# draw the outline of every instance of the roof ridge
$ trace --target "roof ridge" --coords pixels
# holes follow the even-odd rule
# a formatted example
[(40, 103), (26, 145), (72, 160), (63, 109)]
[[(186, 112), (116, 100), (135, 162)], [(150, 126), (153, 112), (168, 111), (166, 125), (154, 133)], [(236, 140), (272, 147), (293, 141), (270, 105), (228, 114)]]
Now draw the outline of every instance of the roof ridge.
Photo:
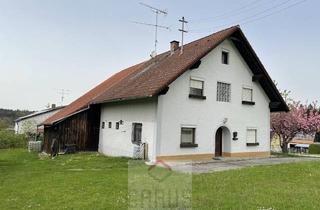
[[(209, 51), (228, 34), (233, 33), (238, 26), (233, 26), (213, 33), (209, 35), (185, 44), (186, 49), (196, 47), (182, 56), (178, 53), (170, 54), (170, 50), (163, 52), (156, 56), (150, 59), (147, 59), (139, 63), (126, 68), (112, 75), (74, 101), (65, 108), (45, 121), (49, 125), (57, 121), (57, 119), (63, 119), (71, 114), (91, 105), (108, 95), (110, 99), (117, 97), (120, 99), (128, 97), (128, 90), (134, 96), (140, 96), (141, 90), (145, 88), (144, 93), (152, 96), (159, 92), (159, 87), (156, 86), (157, 82), (167, 83), (167, 82), (171, 83), (176, 77), (183, 73), (186, 68), (195, 60), (204, 56)], [(206, 39), (212, 39), (212, 43), (207, 44)], [(132, 77), (137, 74), (139, 74), (136, 78)], [(157, 65), (152, 65), (155, 61)], [(170, 70), (166, 71), (166, 68), (170, 68)], [(160, 67), (161, 71), (157, 71)], [(133, 78), (132, 82), (129, 78)], [(167, 77), (168, 81), (164, 81)], [(197, 49), (199, 51), (193, 51)]]

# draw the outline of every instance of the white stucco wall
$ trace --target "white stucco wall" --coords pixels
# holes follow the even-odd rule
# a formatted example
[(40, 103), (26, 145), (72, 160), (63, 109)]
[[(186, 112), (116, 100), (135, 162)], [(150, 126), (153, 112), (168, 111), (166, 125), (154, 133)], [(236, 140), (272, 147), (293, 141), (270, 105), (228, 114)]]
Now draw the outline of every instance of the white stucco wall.
[[(249, 152), (270, 151), (270, 119), (269, 100), (259, 84), (252, 82), (252, 73), (251, 71), (231, 41), (226, 40), (201, 60), (200, 68), (187, 71), (169, 86), (169, 90), (166, 95), (159, 96), (158, 101), (158, 130), (157, 139), (159, 140), (157, 144), (157, 156), (165, 156), (195, 154), (213, 154), (215, 147), (215, 133), (218, 128), (223, 125), (223, 119), (227, 117), (228, 121), (224, 126), (228, 128), (230, 133), (237, 131), (239, 140), (235, 141), (229, 139), (223, 138), (223, 152), (239, 153), (240, 152)], [(196, 128), (196, 142), (199, 146), (195, 148), (180, 148), (180, 128), (183, 126), (191, 126)], [(204, 80), (204, 94), (207, 100), (193, 99), (189, 98), (189, 84), (191, 76), (200, 78)], [(231, 102), (216, 102), (217, 81), (231, 83)], [(253, 100), (256, 105), (242, 105), (242, 86), (248, 86), (253, 88)], [(257, 128), (257, 140), (260, 146), (246, 146), (246, 132), (247, 128)], [(225, 65), (221, 63), (221, 53), (222, 49), (229, 50), (229, 65)]]
[[(131, 142), (132, 128), (132, 123), (142, 123), (142, 143), (148, 143), (148, 155), (149, 159), (153, 160), (155, 159), (154, 150), (155, 150), (154, 143), (156, 135), (156, 119), (157, 99), (149, 99), (151, 100), (138, 101), (118, 102), (120, 103), (106, 104), (102, 105), (101, 110), (101, 123), (105, 121), (105, 127), (106, 128), (102, 129), (100, 124), (99, 150), (102, 154), (113, 156), (121, 156), (132, 157), (133, 155), (134, 144)], [(116, 122), (120, 122), (118, 121), (123, 120), (123, 124), (119, 126), (119, 130), (116, 130)], [(108, 128), (108, 122), (112, 122), (112, 128)]]
[[(50, 117), (59, 111), (61, 110), (59, 109), (52, 111), (41, 114), (28, 118), (15, 122), (15, 133), (18, 134), (23, 134), (27, 132), (29, 132), (36, 133), (37, 129), (37, 125), (38, 125), (43, 122)], [(43, 128), (44, 127), (39, 127), (39, 129)]]

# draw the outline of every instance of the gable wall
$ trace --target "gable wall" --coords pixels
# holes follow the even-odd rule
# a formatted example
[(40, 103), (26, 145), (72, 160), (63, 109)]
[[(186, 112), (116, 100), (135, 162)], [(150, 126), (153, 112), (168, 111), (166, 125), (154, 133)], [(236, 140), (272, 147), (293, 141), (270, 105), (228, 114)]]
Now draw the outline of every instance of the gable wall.
[[(158, 103), (158, 135), (157, 156), (165, 156), (195, 154), (214, 154), (214, 139), (216, 130), (223, 124), (223, 118), (229, 118), (225, 126), (232, 132), (237, 131), (239, 140), (235, 142), (231, 140), (223, 143), (223, 152), (230, 152), (234, 153), (245, 152), (261, 152), (270, 150), (270, 119), (269, 100), (259, 84), (252, 82), (252, 73), (231, 41), (226, 40), (201, 60), (202, 62), (199, 68), (187, 71), (169, 86), (169, 90), (166, 95), (159, 96)], [(196, 127), (196, 138), (197, 148), (180, 148), (180, 130), (183, 125)], [(205, 80), (204, 94), (207, 100), (193, 99), (189, 99), (189, 84), (191, 75)], [(229, 103), (216, 101), (217, 81), (231, 83), (231, 102)], [(243, 84), (253, 88), (253, 97), (256, 104), (254, 106), (246, 105), (242, 105), (242, 90)], [(249, 147), (246, 144), (246, 130), (250, 127), (257, 128), (259, 146)], [(230, 52), (229, 57), (230, 65), (225, 65), (221, 63), (221, 50), (226, 49)]]
[[(41, 114), (25, 119), (22, 120), (15, 123), (15, 130), (16, 134), (23, 134), (27, 132), (36, 133), (37, 131), (37, 125), (38, 125), (43, 122), (50, 117), (60, 111), (60, 109), (59, 109), (57, 110), (56, 110), (48, 112)], [(40, 127), (43, 128), (43, 126)]]

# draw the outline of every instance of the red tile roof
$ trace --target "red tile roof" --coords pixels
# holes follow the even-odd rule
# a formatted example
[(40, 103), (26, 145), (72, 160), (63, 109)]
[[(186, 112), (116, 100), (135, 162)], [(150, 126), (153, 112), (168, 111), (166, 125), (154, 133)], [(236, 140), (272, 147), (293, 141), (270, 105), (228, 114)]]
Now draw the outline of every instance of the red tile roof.
[(88, 107), (93, 99), (99, 95), (110, 89), (111, 87), (119, 82), (124, 78), (138, 70), (142, 63), (136, 65), (123, 70), (115, 74), (94, 88), (73, 102), (60, 111), (55, 114), (42, 123), (45, 125), (50, 125), (67, 117), (70, 116), (75, 113)]
[(91, 104), (96, 104), (121, 100), (127, 100), (141, 98), (152, 97), (157, 95), (176, 79), (191, 67), (198, 61), (222, 42), (227, 38), (237, 31), (241, 31), (240, 26), (234, 26), (215, 33), (185, 45), (183, 53), (180, 55), (180, 50), (176, 50), (173, 55), (169, 51), (161, 54), (149, 60), (126, 69), (114, 75), (90, 91), (44, 122), (45, 125), (50, 125), (67, 117), (87, 107)]

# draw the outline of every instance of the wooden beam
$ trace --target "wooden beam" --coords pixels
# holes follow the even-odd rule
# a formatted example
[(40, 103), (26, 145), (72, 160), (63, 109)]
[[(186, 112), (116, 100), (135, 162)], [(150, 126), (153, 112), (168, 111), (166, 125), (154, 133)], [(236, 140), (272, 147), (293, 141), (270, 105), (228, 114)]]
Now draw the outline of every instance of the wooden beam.
[(270, 110), (271, 109), (275, 109), (279, 107), (281, 104), (281, 102), (270, 102), (269, 105)]
[(262, 74), (257, 74), (259, 75), (254, 75), (252, 78), (252, 80), (253, 82), (257, 82), (264, 78), (264, 75)]
[(201, 60), (198, 61), (191, 66), (190, 69), (190, 70), (197, 69), (200, 65), (201, 64)]
[(164, 95), (168, 92), (169, 88), (167, 85), (166, 87), (159, 92), (158, 95)]
[(232, 41), (241, 42), (241, 40), (235, 37), (230, 37), (230, 38)]

